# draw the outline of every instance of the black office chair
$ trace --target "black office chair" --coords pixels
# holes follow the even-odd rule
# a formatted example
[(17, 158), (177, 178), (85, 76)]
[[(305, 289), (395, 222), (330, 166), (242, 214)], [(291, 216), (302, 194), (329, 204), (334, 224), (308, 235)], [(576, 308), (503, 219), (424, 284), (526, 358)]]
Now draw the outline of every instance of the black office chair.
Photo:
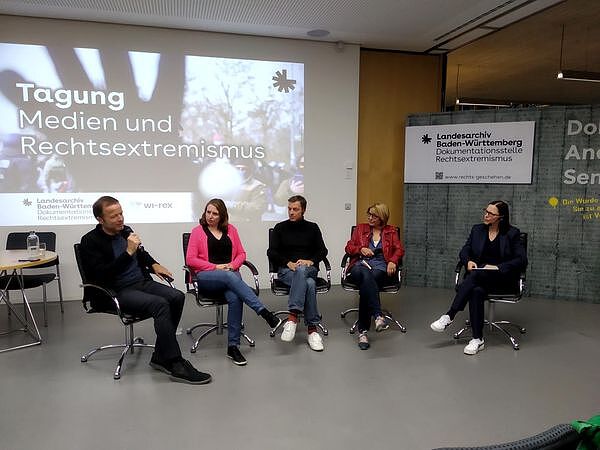
[[(185, 331), (190, 336), (195, 329), (205, 327), (207, 328), (195, 341), (190, 350), (191, 353), (195, 353), (201, 340), (214, 331), (218, 335), (223, 335), (223, 330), (227, 328), (227, 324), (224, 320), (224, 316), (223, 307), (228, 304), (224, 294), (214, 294), (209, 296), (203, 295), (198, 291), (195, 275), (192, 269), (184, 264), (184, 272), (186, 289), (187, 293), (192, 294), (194, 297), (198, 306), (202, 308), (214, 307), (216, 315), (214, 323), (199, 323), (194, 325)], [(259, 293), (259, 282), (258, 271), (252, 263), (247, 260), (243, 262), (242, 267), (246, 267), (250, 271), (254, 281), (254, 291), (257, 296)], [(182, 238), (184, 261), (186, 256), (190, 233), (183, 233)], [(251, 347), (255, 347), (255, 341), (243, 331), (244, 325), (242, 322), (242, 331), (241, 335), (248, 343)]]
[[(59, 265), (59, 259), (58, 255), (56, 259), (47, 263), (35, 266), (35, 268), (24, 268), (22, 279), (24, 289), (29, 289), (36, 288), (41, 286), (43, 295), (43, 308), (44, 326), (48, 327), (47, 314), (47, 285), (56, 279), (58, 286), (59, 300), (61, 313), (64, 313), (63, 302), (62, 288)], [(18, 250), (27, 248), (26, 240), (30, 233), (26, 232), (12, 232), (7, 235), (6, 250)], [(56, 248), (56, 234), (53, 232), (36, 232), (40, 243), (46, 243), (46, 249), (54, 252)], [(6, 276), (0, 278), (0, 286), (9, 290), (21, 290), (18, 278)], [(49, 272), (39, 273), (39, 269), (45, 268), (54, 268)], [(36, 272), (34, 273), (24, 273), (26, 272)]]
[[(272, 293), (277, 296), (285, 296), (289, 295), (290, 287), (277, 278), (278, 267), (275, 264), (268, 256), (270, 286)], [(317, 277), (316, 282), (316, 290), (317, 294), (323, 294), (328, 292), (331, 288), (331, 266), (327, 258), (325, 257), (322, 262), (325, 268), (325, 274), (326, 278)], [(282, 316), (282, 321), (280, 324), (270, 331), (270, 336), (274, 337), (277, 332), (287, 320), (289, 312), (288, 310), (282, 310), (272, 313), (276, 316)], [(328, 330), (321, 322), (318, 325), (324, 335), (328, 336)], [(273, 228), (269, 228), (269, 247), (270, 249), (272, 237)]]
[[(351, 256), (347, 254), (342, 257), (341, 266), (342, 270), (341, 275), (341, 285), (344, 290), (352, 292), (359, 292), (359, 286), (354, 282), (348, 271), (348, 267), (350, 262)], [(397, 274), (393, 277), (387, 277), (385, 284), (380, 290), (380, 293), (397, 294), (400, 289), (402, 281), (402, 260), (400, 260), (398, 266)], [(387, 321), (396, 325), (402, 333), (406, 333), (406, 327), (393, 317), (392, 313), (388, 310), (382, 308), (382, 312)], [(350, 308), (340, 313), (341, 318), (344, 319), (348, 313), (358, 313), (359, 309), (357, 308)], [(349, 330), (349, 334), (354, 334), (358, 325), (358, 320), (356, 320)], [(351, 231), (351, 236), (356, 227), (357, 226), (352, 226)], [(400, 231), (397, 227), (398, 236), (400, 236)]]
[[(494, 329), (500, 330), (507, 336), (511, 343), (514, 350), (519, 350), (520, 346), (515, 337), (508, 331), (507, 327), (516, 327), (521, 334), (526, 333), (526, 328), (514, 323), (504, 320), (495, 320), (495, 309), (496, 303), (514, 304), (519, 303), (526, 289), (526, 267), (521, 271), (518, 282), (518, 285), (513, 292), (507, 293), (488, 293), (487, 300), (489, 304), (487, 310), (487, 317), (483, 323), (489, 326), (490, 332)], [(457, 290), (461, 279), (464, 277), (464, 265), (459, 261), (455, 269), (455, 287)], [(469, 320), (466, 320), (464, 327), (454, 334), (454, 339), (459, 339), (470, 327)], [(528, 237), (527, 233), (520, 233), (519, 237), (526, 253)]]
[[(75, 243), (74, 248), (75, 256), (82, 283), (81, 286), (84, 290), (84, 296), (83, 301), (87, 314), (102, 313), (106, 313), (116, 315), (124, 327), (125, 333), (125, 338), (124, 343), (99, 346), (81, 356), (81, 362), (87, 362), (91, 356), (100, 351), (116, 348), (123, 348), (122, 352), (117, 364), (113, 377), (117, 381), (121, 376), (121, 370), (125, 356), (129, 353), (134, 353), (134, 349), (143, 347), (154, 348), (154, 344), (146, 344), (143, 338), (139, 337), (134, 337), (133, 326), (136, 323), (147, 319), (124, 313), (121, 311), (118, 299), (115, 292), (104, 287), (89, 283), (83, 269), (81, 252), (79, 243)], [(107, 309), (96, 309), (92, 306), (88, 306), (92, 297), (95, 299), (100, 297), (106, 299), (107, 305)]]

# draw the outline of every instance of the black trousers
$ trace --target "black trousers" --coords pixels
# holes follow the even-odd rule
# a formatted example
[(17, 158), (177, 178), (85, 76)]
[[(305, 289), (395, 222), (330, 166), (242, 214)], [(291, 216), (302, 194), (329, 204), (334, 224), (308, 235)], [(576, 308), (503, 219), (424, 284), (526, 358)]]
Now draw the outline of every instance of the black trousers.
[(484, 309), (484, 303), (489, 293), (510, 293), (515, 292), (518, 288), (518, 275), (512, 274), (503, 274), (497, 271), (472, 271), (466, 275), (462, 283), (458, 286), (457, 293), (448, 313), (452, 320), (458, 311), (463, 311), (466, 305), (469, 304), (469, 319), (473, 334), (473, 338), (481, 339), (483, 336), (483, 330), (485, 314)]
[(176, 338), (176, 331), (183, 311), (185, 296), (182, 292), (178, 290), (152, 280), (143, 280), (120, 290), (117, 294), (122, 311), (143, 318), (153, 318), (155, 331), (157, 336), (155, 344), (155, 358), (160, 361), (167, 361), (181, 356), (181, 351)]

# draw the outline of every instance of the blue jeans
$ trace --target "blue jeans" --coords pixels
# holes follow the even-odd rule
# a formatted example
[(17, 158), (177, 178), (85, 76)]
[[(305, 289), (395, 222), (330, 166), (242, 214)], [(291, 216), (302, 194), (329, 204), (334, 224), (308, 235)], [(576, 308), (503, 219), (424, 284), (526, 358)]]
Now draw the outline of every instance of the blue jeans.
[(240, 343), (241, 327), (244, 302), (258, 314), (265, 308), (254, 292), (242, 279), (238, 271), (231, 271), (215, 270), (213, 271), (204, 271), (197, 273), (198, 290), (200, 294), (209, 296), (216, 294), (223, 294), (228, 303), (228, 315), (227, 319), (228, 331), (228, 346), (238, 346)]
[(351, 280), (357, 283), (359, 287), (359, 313), (358, 328), (359, 332), (370, 330), (371, 317), (376, 317), (382, 315), (379, 291), (387, 277), (387, 273), (381, 270), (375, 269), (372, 270), (359, 263), (352, 265), (350, 272)]
[(317, 325), (320, 321), (320, 316), (317, 308), (316, 293), (316, 279), (318, 271), (316, 267), (312, 266), (298, 266), (294, 272), (288, 268), (280, 268), (278, 272), (278, 279), (290, 287), (290, 291), (288, 301), (288, 306), (290, 310), (297, 310), (304, 313), (305, 325)]

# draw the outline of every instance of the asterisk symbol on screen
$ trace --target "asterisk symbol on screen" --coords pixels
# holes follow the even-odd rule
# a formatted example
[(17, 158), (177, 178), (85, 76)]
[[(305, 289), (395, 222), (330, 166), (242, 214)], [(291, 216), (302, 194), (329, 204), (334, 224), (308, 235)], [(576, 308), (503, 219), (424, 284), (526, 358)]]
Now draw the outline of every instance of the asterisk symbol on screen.
[(287, 76), (287, 70), (282, 68), (282, 71), (276, 71), (276, 75), (272, 77), (273, 82), (274, 80), (273, 86), (277, 88), (279, 92), (285, 91), (285, 93), (289, 93), (289, 90), (294, 90), (295, 88), (296, 80), (288, 79)]

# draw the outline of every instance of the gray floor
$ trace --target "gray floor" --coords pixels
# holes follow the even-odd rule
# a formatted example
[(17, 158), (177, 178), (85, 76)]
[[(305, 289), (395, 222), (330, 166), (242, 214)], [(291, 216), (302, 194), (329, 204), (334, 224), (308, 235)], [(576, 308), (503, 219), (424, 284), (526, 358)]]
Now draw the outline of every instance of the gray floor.
[[(62, 318), (56, 304), (50, 305), (49, 327), (43, 330), (44, 345), (0, 354), (0, 449), (193, 449), (213, 447), (227, 449), (352, 449), (385, 448), (417, 450), (446, 445), (471, 445), (507, 441), (534, 434), (556, 424), (600, 413), (600, 345), (600, 305), (526, 298), (521, 304), (498, 308), (498, 314), (528, 327), (521, 339), (521, 351), (515, 351), (499, 333), (486, 334), (486, 350), (471, 358), (461, 353), (465, 342), (454, 342), (450, 332), (440, 335), (429, 330), (429, 322), (446, 310), (452, 294), (450, 290), (403, 288), (400, 295), (384, 297), (384, 304), (409, 328), (406, 334), (393, 330), (371, 335), (372, 349), (360, 352), (338, 312), (354, 304), (356, 297), (336, 287), (329, 294), (319, 297), (321, 311), (330, 332), (324, 353), (311, 352), (305, 341), (305, 330), (301, 330), (292, 344), (269, 337), (264, 322), (246, 308), (247, 331), (257, 340), (256, 348), (241, 347), (249, 362), (246, 367), (235, 367), (225, 356), (225, 336), (210, 336), (194, 355), (189, 355), (190, 338), (184, 334), (179, 339), (185, 354), (196, 366), (213, 374), (214, 382), (203, 387), (171, 383), (166, 375), (148, 368), (149, 351), (129, 356), (120, 381), (111, 379), (117, 353), (104, 353), (84, 364), (79, 361), (80, 354), (96, 344), (120, 341), (122, 331), (112, 316), (85, 316), (79, 302), (68, 302)], [(190, 298), (184, 313), (183, 325), (213, 318), (213, 310), (200, 310)], [(264, 292), (263, 301), (274, 309), (281, 309), (285, 300)], [(135, 333), (153, 339), (152, 323), (146, 320)], [(0, 346), (24, 340), (22, 333), (0, 338)], [(0, 310), (0, 330), (8, 326), (4, 306)]]

